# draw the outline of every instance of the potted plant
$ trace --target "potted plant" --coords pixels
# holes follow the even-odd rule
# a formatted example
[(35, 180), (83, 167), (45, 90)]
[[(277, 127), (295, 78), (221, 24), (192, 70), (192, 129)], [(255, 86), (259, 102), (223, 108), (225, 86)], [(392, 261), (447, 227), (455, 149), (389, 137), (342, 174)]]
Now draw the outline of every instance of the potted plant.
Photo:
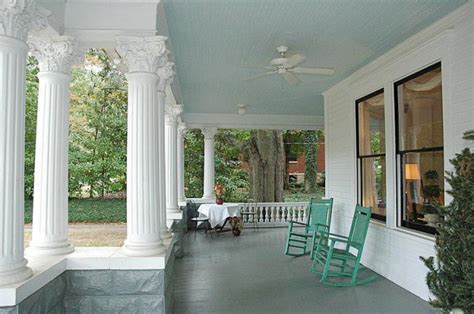
[(216, 204), (221, 205), (224, 203), (223, 197), (222, 199), (225, 189), (223, 185), (218, 182), (216, 182), (214, 186), (214, 190), (216, 197)]
[(234, 236), (239, 236), (243, 228), (243, 223), (240, 217), (231, 217), (230, 220), (231, 229)]
[[(450, 161), (454, 168), (454, 172), (447, 172), (446, 180), (452, 188), (448, 192), (452, 197), (451, 203), (447, 206), (438, 208), (440, 214), (443, 218), (438, 224), (436, 239), (436, 259), (432, 256), (427, 258), (421, 257), (429, 271), (426, 278), (427, 284), (435, 299), (430, 301), (432, 305), (446, 312), (457, 313), (474, 313), (474, 302), (472, 302), (472, 292), (474, 288), (473, 271), (474, 249), (474, 153), (469, 148), (465, 148), (461, 153), (456, 154), (455, 158)], [(463, 138), (467, 140), (474, 140), (474, 130), (465, 133)]]
[(424, 204), (423, 207), (422, 212), (427, 223), (431, 226), (436, 226), (436, 223), (438, 223), (440, 219), (440, 217), (438, 211), (438, 210), (435, 204)]
[(440, 219), (438, 210), (439, 204), (439, 198), (441, 194), (441, 190), (438, 181), (439, 176), (437, 171), (432, 169), (427, 171), (424, 175), (426, 184), (423, 186), (424, 202), (422, 209), (422, 212), (427, 223), (432, 226), (436, 226), (436, 224)]

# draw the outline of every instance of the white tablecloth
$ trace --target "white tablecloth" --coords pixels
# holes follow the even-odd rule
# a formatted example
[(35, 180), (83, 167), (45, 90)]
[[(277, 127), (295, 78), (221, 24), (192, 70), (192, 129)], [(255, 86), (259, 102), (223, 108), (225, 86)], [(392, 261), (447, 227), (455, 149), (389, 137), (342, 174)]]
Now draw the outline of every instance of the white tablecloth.
[(213, 204), (203, 204), (199, 206), (198, 212), (200, 213), (200, 217), (204, 217), (208, 218), (211, 226), (213, 228), (218, 225), (222, 226), (228, 217), (240, 216), (239, 205), (235, 203), (225, 203), (221, 205)]

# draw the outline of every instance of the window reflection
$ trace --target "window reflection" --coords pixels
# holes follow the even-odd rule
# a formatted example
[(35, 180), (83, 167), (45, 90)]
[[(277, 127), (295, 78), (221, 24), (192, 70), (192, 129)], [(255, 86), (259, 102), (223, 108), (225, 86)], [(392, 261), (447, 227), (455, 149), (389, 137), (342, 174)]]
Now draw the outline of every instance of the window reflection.
[(386, 214), (386, 180), (385, 157), (385, 127), (384, 104), (384, 98), (383, 89), (372, 94), (357, 101), (357, 123), (359, 174), (359, 202), (362, 206), (371, 207), (373, 212), (372, 217), (384, 221)]
[(398, 152), (402, 177), (400, 189), (401, 205), (401, 225), (410, 228), (434, 234), (438, 222), (441, 218), (438, 214), (437, 207), (444, 204), (444, 167), (443, 144), (443, 123), (441, 65), (437, 64), (395, 84), (397, 95), (396, 99), (398, 127), (397, 141), (398, 145)]

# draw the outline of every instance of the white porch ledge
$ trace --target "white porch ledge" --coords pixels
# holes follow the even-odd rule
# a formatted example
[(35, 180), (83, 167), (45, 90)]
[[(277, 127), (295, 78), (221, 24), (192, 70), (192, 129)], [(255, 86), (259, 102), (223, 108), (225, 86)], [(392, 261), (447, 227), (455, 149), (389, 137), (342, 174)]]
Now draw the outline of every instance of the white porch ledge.
[(71, 254), (59, 256), (43, 256), (41, 257), (25, 255), (29, 262), (28, 265), (33, 271), (33, 276), (23, 282), (8, 286), (0, 287), (0, 307), (9, 306), (14, 306), (24, 300), (31, 295), (50, 282), (65, 271), (70, 270), (153, 270), (165, 269), (167, 263), (174, 246), (174, 242), (164, 242), (167, 247), (166, 252), (161, 255), (150, 257), (131, 257), (124, 255), (121, 251), (121, 247), (79, 247)]
[[(183, 217), (183, 212), (181, 211), (177, 212), (168, 212), (167, 215), (167, 220), (170, 221), (180, 221)], [(185, 203), (184, 207), (186, 205)]]

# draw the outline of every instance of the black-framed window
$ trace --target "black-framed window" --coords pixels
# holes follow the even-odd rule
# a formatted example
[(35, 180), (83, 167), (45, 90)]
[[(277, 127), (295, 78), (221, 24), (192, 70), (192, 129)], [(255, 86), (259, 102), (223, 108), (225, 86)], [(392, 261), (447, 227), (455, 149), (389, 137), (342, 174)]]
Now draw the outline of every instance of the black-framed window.
[(372, 207), (372, 218), (386, 222), (386, 173), (385, 150), (385, 128), (384, 91), (381, 89), (356, 101), (356, 118), (357, 140), (358, 185), (358, 202), (363, 206)]
[(443, 137), (443, 111), (441, 62), (433, 65), (399, 81), (394, 84), (395, 97), (396, 139), (397, 162), (399, 178), (399, 182), (397, 186), (399, 205), (399, 222), (401, 226), (433, 234), (436, 232), (437, 222), (441, 219), (436, 210), (437, 205), (444, 205), (444, 168)]

